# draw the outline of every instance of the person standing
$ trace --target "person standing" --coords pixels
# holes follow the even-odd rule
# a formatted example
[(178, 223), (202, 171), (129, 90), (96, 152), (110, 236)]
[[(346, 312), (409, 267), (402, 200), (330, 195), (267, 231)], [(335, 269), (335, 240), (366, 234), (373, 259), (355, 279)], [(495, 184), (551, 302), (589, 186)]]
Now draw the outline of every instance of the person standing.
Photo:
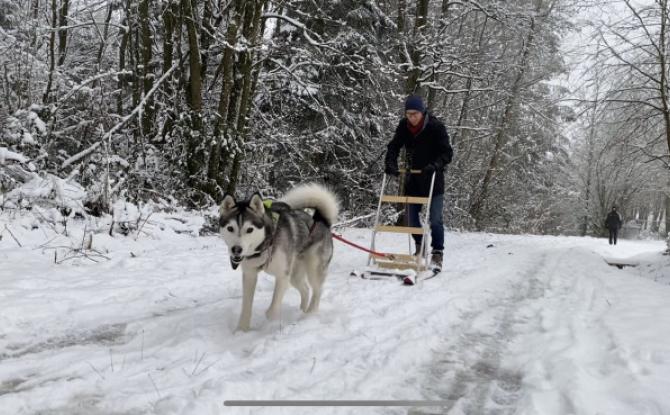
[[(453, 151), (445, 125), (436, 117), (428, 111), (421, 97), (414, 95), (408, 97), (405, 101), (405, 117), (401, 119), (396, 128), (394, 136), (387, 146), (387, 151), (385, 161), (385, 173), (394, 176), (399, 176), (398, 157), (400, 150), (404, 147), (407, 153), (409, 168), (415, 170), (422, 170), (420, 175), (415, 174), (409, 175), (404, 193), (408, 196), (426, 197), (429, 195), (431, 180), (434, 172), (435, 179), (429, 213), (432, 244), (431, 263), (433, 267), (441, 270), (443, 261), (444, 239), (443, 213), (444, 199), (444, 173), (447, 165), (452, 161)], [(421, 227), (420, 217), (421, 205), (411, 203), (408, 208), (408, 225), (414, 227)], [(415, 255), (419, 255), (423, 235), (413, 235), (416, 247)]]
[(616, 206), (613, 206), (612, 209), (607, 216), (605, 222), (606, 227), (609, 231), (609, 244), (612, 245), (612, 244), (616, 245), (617, 243), (618, 231), (622, 225), (622, 221), (621, 217), (617, 211)]

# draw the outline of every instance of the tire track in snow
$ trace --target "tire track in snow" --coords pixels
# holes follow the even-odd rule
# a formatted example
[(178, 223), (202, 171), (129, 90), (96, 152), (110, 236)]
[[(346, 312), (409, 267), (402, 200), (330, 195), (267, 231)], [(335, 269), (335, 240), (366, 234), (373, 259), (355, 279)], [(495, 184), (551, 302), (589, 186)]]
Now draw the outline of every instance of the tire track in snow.
[(534, 259), (530, 268), (509, 282), (513, 285), (489, 301), (486, 308), (466, 313), (462, 316), (462, 323), (453, 329), (453, 333), (459, 336), (458, 340), (444, 352), (437, 352), (421, 388), (426, 399), (448, 401), (450, 405), (437, 409), (417, 408), (409, 411), (409, 415), (438, 414), (491, 414), (500, 415), (513, 413), (521, 393), (522, 383), (522, 374), (501, 367), (501, 360), (507, 345), (515, 335), (513, 327), (516, 321), (514, 316), (521, 302), (542, 298), (545, 294), (545, 282), (538, 278), (556, 259), (548, 263), (547, 253), (541, 252), (539, 259)]
[[(527, 318), (515, 340), (516, 346), (511, 348), (512, 361), (526, 363), (524, 399), (539, 413), (555, 414), (576, 413), (595, 413), (603, 410), (608, 413), (615, 413), (596, 404), (592, 410), (585, 409), (584, 404), (594, 399), (590, 392), (601, 393), (601, 385), (595, 390), (589, 386), (607, 384), (608, 379), (616, 378), (617, 383), (625, 382), (631, 389), (636, 384), (635, 373), (628, 368), (627, 360), (622, 355), (622, 349), (606, 320), (611, 304), (608, 298), (613, 294), (615, 302), (618, 294), (608, 289), (598, 269), (606, 267), (598, 257), (579, 248), (564, 249), (556, 259), (547, 288), (547, 293), (542, 302), (531, 303), (518, 314), (525, 314)], [(607, 402), (616, 402), (616, 396), (612, 395), (607, 398)]]

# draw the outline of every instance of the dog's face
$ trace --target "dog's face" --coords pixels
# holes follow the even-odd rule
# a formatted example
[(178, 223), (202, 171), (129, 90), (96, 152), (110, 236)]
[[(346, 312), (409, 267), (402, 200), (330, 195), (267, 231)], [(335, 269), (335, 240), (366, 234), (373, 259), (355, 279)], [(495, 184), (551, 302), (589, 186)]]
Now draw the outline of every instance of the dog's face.
[(237, 202), (234, 197), (230, 195), (226, 195), (220, 207), (219, 230), (228, 247), (231, 261), (232, 268), (236, 269), (245, 257), (255, 254), (257, 249), (265, 239), (267, 231), (265, 209), (260, 195), (256, 192), (249, 201)]

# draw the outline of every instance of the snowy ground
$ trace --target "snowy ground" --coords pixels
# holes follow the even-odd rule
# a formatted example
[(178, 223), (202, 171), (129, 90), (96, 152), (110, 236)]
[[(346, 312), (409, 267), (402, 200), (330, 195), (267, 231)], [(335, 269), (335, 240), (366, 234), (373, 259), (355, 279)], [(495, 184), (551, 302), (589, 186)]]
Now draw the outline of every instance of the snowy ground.
[[(407, 288), (394, 281), (370, 281), (348, 276), (351, 269), (364, 267), (365, 255), (337, 242), (335, 256), (318, 315), (301, 315), (297, 292), (288, 292), (280, 322), (269, 322), (263, 317), (272, 293), (272, 279), (265, 275), (259, 282), (252, 323), (253, 331), (233, 334), (239, 313), (241, 285), (239, 271), (232, 271), (223, 242), (215, 237), (195, 237), (187, 231), (198, 228), (195, 220), (158, 215), (148, 222), (138, 238), (95, 234), (92, 246), (110, 259), (96, 263), (84, 258), (67, 259), (65, 246), (81, 244), (83, 225), (69, 224), (70, 238), (56, 237), (54, 231), (43, 226), (30, 231), (31, 220), (0, 217), (0, 414), (296, 414), (569, 414), (670, 414), (670, 259), (661, 255), (662, 241), (624, 241), (612, 248), (604, 239), (448, 233), (446, 244), (446, 271), (439, 277)], [(400, 408), (224, 408), (223, 401), (248, 399), (409, 400), (447, 400), (444, 407)], [(607, 265), (603, 258), (632, 260), (638, 267), (619, 269)], [(348, 229), (345, 236), (366, 244), (369, 231)], [(388, 238), (386, 244), (407, 249), (405, 238)], [(23, 248), (4, 230), (6, 223)]]

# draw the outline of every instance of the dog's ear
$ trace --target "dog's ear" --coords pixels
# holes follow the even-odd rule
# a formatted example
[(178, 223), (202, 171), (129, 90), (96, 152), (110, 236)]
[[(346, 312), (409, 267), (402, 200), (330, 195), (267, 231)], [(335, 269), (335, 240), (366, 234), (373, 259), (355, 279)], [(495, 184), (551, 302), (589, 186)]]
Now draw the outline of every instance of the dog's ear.
[(229, 194), (226, 194), (220, 206), (219, 213), (222, 217), (223, 216), (228, 213), (233, 209), (234, 209), (236, 205), (236, 202), (235, 197)]
[(260, 216), (264, 215), (265, 213), (265, 207), (261, 196), (260, 193), (256, 192), (251, 198), (249, 204), (250, 209), (255, 213)]

